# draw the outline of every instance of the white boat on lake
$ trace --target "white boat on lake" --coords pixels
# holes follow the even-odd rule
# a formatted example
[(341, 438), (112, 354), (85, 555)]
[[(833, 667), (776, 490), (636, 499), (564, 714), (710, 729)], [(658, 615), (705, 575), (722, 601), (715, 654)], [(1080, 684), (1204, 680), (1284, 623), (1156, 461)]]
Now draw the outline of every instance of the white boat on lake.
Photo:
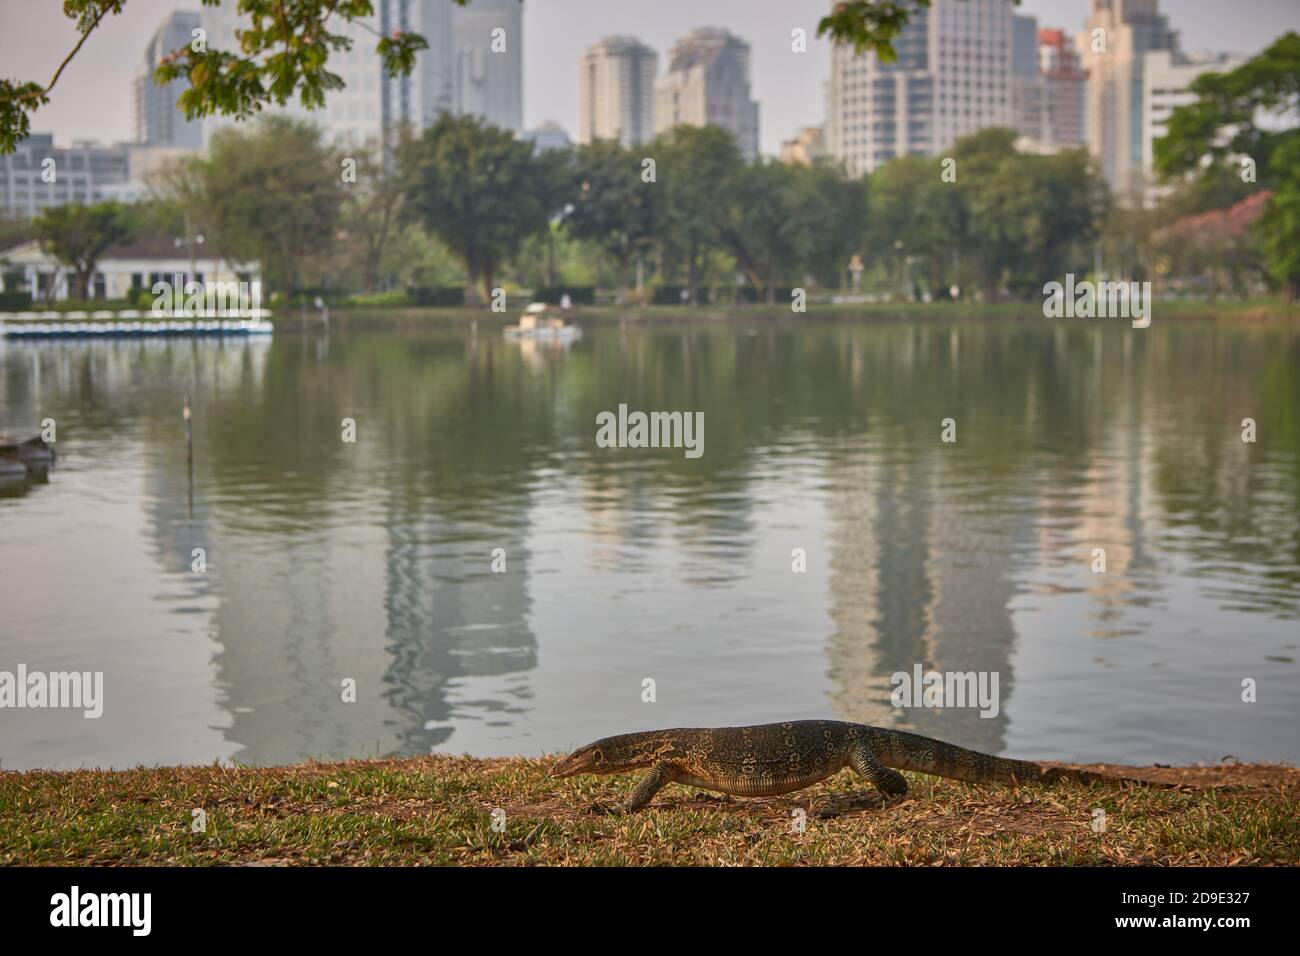
[(544, 303), (534, 302), (529, 305), (521, 316), (517, 325), (505, 326), (504, 333), (507, 338), (525, 338), (530, 339), (567, 342), (580, 338), (582, 334), (580, 327), (566, 323), (563, 317), (551, 306)]

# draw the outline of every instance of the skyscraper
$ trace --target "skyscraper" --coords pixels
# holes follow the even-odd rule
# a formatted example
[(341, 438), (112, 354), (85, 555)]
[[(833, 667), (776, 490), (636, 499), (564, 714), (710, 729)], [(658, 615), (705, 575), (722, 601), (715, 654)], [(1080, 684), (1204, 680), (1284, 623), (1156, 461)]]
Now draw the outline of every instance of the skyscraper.
[(696, 29), (673, 45), (669, 53), (667, 71), (656, 87), (654, 117), (656, 133), (680, 124), (700, 126), (715, 125), (732, 133), (744, 157), (751, 160), (758, 155), (759, 104), (750, 97), (750, 48), (748, 43), (720, 28)]
[[(397, 30), (421, 34), (429, 46), (418, 54), (413, 72), (409, 76), (386, 77), (380, 68), (382, 122), (385, 127), (406, 123), (418, 129), (431, 125), (442, 112), (454, 112), (453, 95), (453, 42), (452, 7), (449, 0), (380, 0), (380, 31), (386, 36)], [(373, 58), (374, 40), (372, 35), (362, 48)]]
[(164, 57), (174, 50), (188, 46), (193, 41), (193, 31), (199, 28), (201, 15), (196, 11), (174, 11), (150, 38), (145, 50), (143, 67), (135, 82), (135, 133), (137, 142), (159, 146), (173, 146), (197, 149), (202, 145), (202, 129), (200, 121), (187, 119), (177, 105), (178, 98), (188, 84), (183, 79), (174, 80), (162, 87), (154, 83), (153, 73)]
[(856, 54), (850, 46), (837, 45), (832, 48), (831, 75), (827, 87), (827, 145), (830, 155), (844, 162), (853, 174), (862, 174), (895, 157), (940, 155), (958, 138), (988, 126), (1012, 126), (1012, 7), (1008, 0), (936, 0), (930, 9), (912, 9), (911, 19), (896, 40), (897, 62), (885, 64), (874, 53)]
[(630, 36), (611, 36), (590, 47), (579, 61), (578, 84), (579, 96), (578, 142), (586, 144), (596, 139), (618, 139), (625, 147), (648, 141), (654, 134), (655, 78), (659, 59), (654, 50)]
[(1012, 51), (1012, 75), (1011, 84), (1014, 127), (1020, 135), (1040, 143), (1046, 141), (1045, 126), (1045, 80), (1040, 74), (1037, 36), (1038, 31), (1036, 18), (1016, 14), (1013, 18)]
[(1142, 108), (1145, 54), (1158, 50), (1177, 51), (1177, 35), (1164, 16), (1158, 13), (1156, 0), (1092, 0), (1086, 31), (1078, 37), (1078, 48), (1089, 77), (1087, 115), (1088, 143), (1113, 191), (1123, 196), (1138, 197), (1144, 185), (1143, 168), (1144, 117)]
[(452, 31), (454, 39), (453, 112), (481, 117), (490, 124), (518, 133), (523, 129), (522, 76), (522, 6), (519, 0), (474, 0), (467, 5), (454, 7), (452, 13)]

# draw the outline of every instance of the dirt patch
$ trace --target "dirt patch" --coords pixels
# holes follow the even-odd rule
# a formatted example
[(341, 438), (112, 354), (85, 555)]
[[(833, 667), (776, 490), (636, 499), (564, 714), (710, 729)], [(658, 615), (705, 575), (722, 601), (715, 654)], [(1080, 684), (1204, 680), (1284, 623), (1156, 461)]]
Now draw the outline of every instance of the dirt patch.
[(1228, 762), (1212, 765), (1203, 764), (1173, 767), (1151, 766), (1138, 767), (1112, 764), (1065, 764), (1044, 762), (1045, 766), (1069, 767), (1078, 769), (1195, 789), (1228, 788), (1288, 789), (1300, 787), (1300, 769), (1282, 764), (1246, 764)]

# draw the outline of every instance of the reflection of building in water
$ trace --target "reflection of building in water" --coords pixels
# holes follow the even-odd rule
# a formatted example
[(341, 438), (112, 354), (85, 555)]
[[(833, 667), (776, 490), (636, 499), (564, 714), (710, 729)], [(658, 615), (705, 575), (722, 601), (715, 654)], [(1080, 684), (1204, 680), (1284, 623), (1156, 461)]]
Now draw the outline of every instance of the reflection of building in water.
[(663, 530), (659, 524), (645, 520), (645, 515), (654, 512), (653, 503), (654, 489), (636, 482), (613, 467), (601, 469), (592, 467), (580, 477), (580, 501), (589, 571), (632, 573), (648, 571), (647, 551), (650, 544)]
[(877, 500), (870, 490), (876, 486), (876, 471), (867, 459), (831, 464), (834, 474), (826, 497), (831, 522), (829, 535), (831, 615), (835, 629), (829, 641), (830, 676), (834, 684), (832, 702), (835, 713), (844, 719), (881, 726), (893, 724), (896, 715), (889, 703), (888, 675), (879, 662), (879, 634), (875, 609), (880, 589), (878, 574), (877, 536), (871, 532), (877, 525)]
[(927, 615), (929, 631), (923, 644), (933, 657), (925, 663), (939, 672), (998, 673), (997, 716), (981, 717), (979, 707), (946, 710), (920, 709), (909, 712), (909, 722), (921, 732), (991, 752), (1003, 750), (1008, 719), (1006, 708), (1015, 690), (1011, 662), (1016, 636), (1010, 609), (1016, 590), (1013, 580), (1017, 555), (1029, 548), (1032, 538), (1032, 513), (1013, 493), (1000, 488), (990, 493), (998, 498), (963, 496), (939, 473), (933, 483), (927, 566), (934, 594)]
[[(156, 496), (155, 533), (166, 566), (177, 569), (188, 584), (192, 548), (204, 547), (207, 570), (192, 587), (213, 601), (211, 632), (221, 649), (215, 661), (217, 686), (231, 721), (225, 737), (239, 748), (235, 759), (256, 764), (291, 762), (314, 756), (361, 755), (390, 750), (395, 742), (375, 739), (387, 707), (383, 699), (383, 568), (363, 558), (378, 549), (381, 533), (348, 518), (343, 491), (374, 481), (379, 465), (367, 456), (340, 456), (316, 485), (287, 477), (272, 483), (262, 482), (266, 444), (253, 435), (241, 438), (227, 429), (241, 414), (231, 403), (261, 392), (272, 343), (204, 343), (198, 349), (177, 342), (146, 361), (167, 365), (176, 404), (160, 425), (155, 446), (165, 463), (148, 478)], [(187, 394), (193, 399), (195, 441), (193, 518), (187, 517), (187, 468), (179, 406)], [(356, 680), (356, 703), (343, 703), (343, 680)]]
[[(382, 696), (384, 665), (383, 569), (363, 557), (379, 546), (377, 530), (361, 527), (284, 530), (271, 541), (257, 526), (273, 515), (222, 510), (215, 526), (209, 564), (222, 600), (214, 617), (216, 635), (224, 650), (217, 661), (219, 678), (232, 719), (229, 738), (242, 746), (238, 760), (255, 763), (290, 762), (312, 756), (373, 755), (393, 750), (394, 739), (375, 739), (388, 708)], [(356, 681), (356, 703), (343, 702), (343, 680)]]
[[(1090, 457), (1076, 492), (1081, 515), (1072, 531), (1068, 560), (1087, 570), (1088, 590), (1094, 605), (1089, 615), (1099, 624), (1090, 636), (1112, 636), (1118, 629), (1126, 608), (1133, 603), (1137, 589), (1149, 590), (1151, 582), (1139, 584), (1133, 576), (1151, 564), (1145, 538), (1151, 510), (1150, 468), (1145, 460), (1144, 447), (1148, 447), (1148, 427), (1142, 419), (1140, 402), (1131, 402), (1119, 415), (1105, 440), (1111, 447), (1098, 448)], [(1105, 573), (1092, 573), (1095, 548), (1105, 549)]]
[[(387, 524), (385, 605), (391, 660), (385, 674), (386, 694), (401, 724), (395, 728), (403, 751), (426, 753), (452, 736), (451, 718), (493, 721), (493, 714), (522, 711), (523, 690), (518, 690), (519, 706), (513, 706), (496, 693), (477, 699), (463, 695), (474, 688), (466, 678), (500, 677), (533, 670), (537, 663), (537, 643), (527, 621), (530, 604), (525, 543), (528, 520), (527, 507), (514, 499), (493, 506), (499, 524), (488, 538), (444, 515), (455, 508), (449, 501), (436, 501), (438, 511), (425, 499), (409, 501), (393, 500)], [(493, 550), (504, 550), (505, 573), (492, 572)], [(460, 702), (451, 699), (459, 690)]]
[[(861, 457), (832, 462), (828, 508), (831, 518), (831, 612), (836, 629), (829, 646), (836, 713), (845, 719), (871, 724), (896, 725), (979, 749), (1001, 750), (1007, 717), (1004, 708), (1012, 687), (1010, 660), (1015, 634), (1008, 605), (1013, 593), (1011, 569), (1017, 539), (1028, 535), (1028, 519), (1011, 519), (985, 502), (961, 500), (942, 472), (920, 454), (901, 460)], [(1000, 708), (996, 717), (982, 718), (978, 707), (894, 709), (890, 701), (890, 675), (901, 671), (910, 675), (918, 662), (925, 671), (998, 672)]]

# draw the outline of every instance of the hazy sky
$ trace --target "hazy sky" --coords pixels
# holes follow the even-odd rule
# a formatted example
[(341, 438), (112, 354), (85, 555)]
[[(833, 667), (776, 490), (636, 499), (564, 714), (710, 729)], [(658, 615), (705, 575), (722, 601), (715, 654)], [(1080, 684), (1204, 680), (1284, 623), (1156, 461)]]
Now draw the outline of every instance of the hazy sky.
[[(752, 44), (753, 90), (760, 104), (761, 150), (771, 154), (801, 126), (821, 123), (824, 113), (822, 87), (829, 69), (829, 45), (812, 40), (806, 54), (790, 51), (790, 30), (803, 26), (813, 38), (817, 22), (834, 0), (529, 0), (524, 5), (524, 88), (525, 124), (531, 127), (546, 119), (557, 119), (572, 136), (576, 131), (578, 57), (587, 46), (611, 33), (633, 33), (660, 52), (661, 59), (674, 40), (697, 26), (723, 25)], [(34, 115), (33, 130), (54, 133), (61, 143), (77, 138), (128, 140), (134, 136), (130, 84), (140, 69), (145, 42), (170, 11), (180, 8), (198, 9), (198, 0), (128, 0), (123, 15), (111, 18), (89, 40), (61, 78), (50, 103)], [(1160, 7), (1182, 33), (1184, 49), (1254, 53), (1286, 30), (1300, 30), (1300, 0), (1162, 0)], [(77, 39), (57, 0), (0, 0), (0, 76), (46, 82)], [(1089, 0), (1022, 0), (1020, 12), (1038, 17), (1041, 26), (1060, 26), (1076, 32), (1085, 20)]]

